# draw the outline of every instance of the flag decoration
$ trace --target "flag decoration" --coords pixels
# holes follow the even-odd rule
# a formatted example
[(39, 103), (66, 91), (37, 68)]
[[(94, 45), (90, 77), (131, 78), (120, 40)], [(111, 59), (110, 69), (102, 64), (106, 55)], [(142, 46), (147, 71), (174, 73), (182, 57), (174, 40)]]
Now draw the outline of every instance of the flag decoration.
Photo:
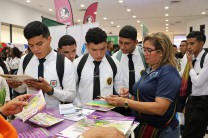
[(5, 47), (8, 45), (6, 43), (0, 42), (0, 53), (4, 48)]
[(56, 18), (58, 22), (64, 23), (70, 26), (74, 25), (73, 19), (73, 15), (71, 5), (69, 1), (70, 0), (54, 0), (55, 7), (56, 13)]
[(65, 25), (65, 24), (55, 21), (45, 17), (41, 16), (42, 18), (42, 23), (49, 27), (52, 26)]
[(88, 23), (92, 23), (96, 21), (96, 16), (97, 10), (98, 2), (94, 2), (96, 3), (92, 3), (87, 9), (84, 16), (83, 24)]

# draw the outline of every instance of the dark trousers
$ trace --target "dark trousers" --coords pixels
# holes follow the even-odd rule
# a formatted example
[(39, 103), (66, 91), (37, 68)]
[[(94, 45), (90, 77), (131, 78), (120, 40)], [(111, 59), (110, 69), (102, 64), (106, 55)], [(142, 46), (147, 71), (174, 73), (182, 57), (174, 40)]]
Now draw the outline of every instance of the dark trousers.
[(186, 104), (185, 109), (185, 128), (184, 132), (182, 136), (182, 138), (203, 138), (205, 134), (208, 123), (208, 99), (191, 99), (189, 98)]

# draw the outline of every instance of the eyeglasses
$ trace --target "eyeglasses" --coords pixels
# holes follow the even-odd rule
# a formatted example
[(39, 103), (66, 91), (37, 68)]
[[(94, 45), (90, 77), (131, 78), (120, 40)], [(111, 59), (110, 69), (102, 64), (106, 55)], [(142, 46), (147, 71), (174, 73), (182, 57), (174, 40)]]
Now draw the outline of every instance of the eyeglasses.
[(180, 47), (184, 47), (188, 45), (180, 45)]
[(151, 55), (151, 52), (156, 51), (157, 51), (157, 49), (153, 49), (147, 48), (142, 47), (142, 51), (148, 55)]

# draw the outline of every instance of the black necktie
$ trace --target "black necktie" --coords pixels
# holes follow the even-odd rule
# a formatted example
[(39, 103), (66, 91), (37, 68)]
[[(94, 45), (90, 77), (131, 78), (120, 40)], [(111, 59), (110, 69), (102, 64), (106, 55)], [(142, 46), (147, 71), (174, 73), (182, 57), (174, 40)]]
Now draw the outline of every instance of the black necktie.
[[(189, 75), (187, 87), (187, 95), (189, 96), (192, 92), (192, 84), (190, 75)], [(192, 62), (193, 67), (193, 69), (196, 61), (196, 60), (195, 58)]]
[(44, 57), (43, 59), (39, 59), (38, 72), (38, 78), (41, 77), (45, 78), (44, 77), (44, 64), (42, 63), (44, 63), (46, 59)]
[(133, 89), (132, 88), (135, 82), (135, 73), (134, 66), (133, 62), (132, 57), (133, 54), (128, 54), (129, 62), (129, 92), (132, 96), (133, 92)]
[(99, 70), (99, 66), (101, 62), (95, 61), (92, 62), (95, 64), (94, 73), (94, 78), (93, 93), (93, 99), (97, 99), (97, 96), (101, 95), (100, 94), (100, 85)]

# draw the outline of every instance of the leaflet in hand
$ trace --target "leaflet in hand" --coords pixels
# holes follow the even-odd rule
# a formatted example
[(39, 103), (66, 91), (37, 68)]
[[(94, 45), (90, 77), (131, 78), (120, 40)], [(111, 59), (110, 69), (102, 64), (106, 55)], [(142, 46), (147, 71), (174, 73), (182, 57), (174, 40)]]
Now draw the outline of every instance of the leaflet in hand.
[(96, 110), (103, 111), (108, 111), (116, 107), (114, 106), (109, 104), (106, 100), (98, 99), (99, 100), (94, 100), (88, 103), (85, 103), (87, 104), (82, 107), (85, 108)]
[(74, 138), (77, 137), (83, 133), (91, 127), (98, 127), (96, 126), (105, 127), (114, 127), (118, 129), (124, 133), (125, 134), (127, 134), (128, 131), (132, 126), (134, 119), (134, 117), (128, 117), (124, 116), (116, 117), (111, 116), (111, 117), (100, 112), (101, 113), (95, 112), (93, 112), (93, 113), (89, 115), (85, 118), (75, 123), (71, 126), (65, 129), (57, 134), (55, 135), (58, 137), (70, 138)]
[(0, 74), (0, 76), (6, 79), (7, 80), (17, 81), (24, 82), (26, 80), (30, 80), (39, 81), (39, 80), (28, 75), (16, 75), (4, 74)]
[(42, 90), (37, 91), (39, 92), (33, 94), (28, 100), (27, 103), (28, 101), (28, 106), (27, 104), (24, 108), (23, 106), (23, 111), (16, 115), (19, 118), (24, 122), (33, 116), (37, 113), (44, 109), (46, 105), (46, 102), (44, 98)]

